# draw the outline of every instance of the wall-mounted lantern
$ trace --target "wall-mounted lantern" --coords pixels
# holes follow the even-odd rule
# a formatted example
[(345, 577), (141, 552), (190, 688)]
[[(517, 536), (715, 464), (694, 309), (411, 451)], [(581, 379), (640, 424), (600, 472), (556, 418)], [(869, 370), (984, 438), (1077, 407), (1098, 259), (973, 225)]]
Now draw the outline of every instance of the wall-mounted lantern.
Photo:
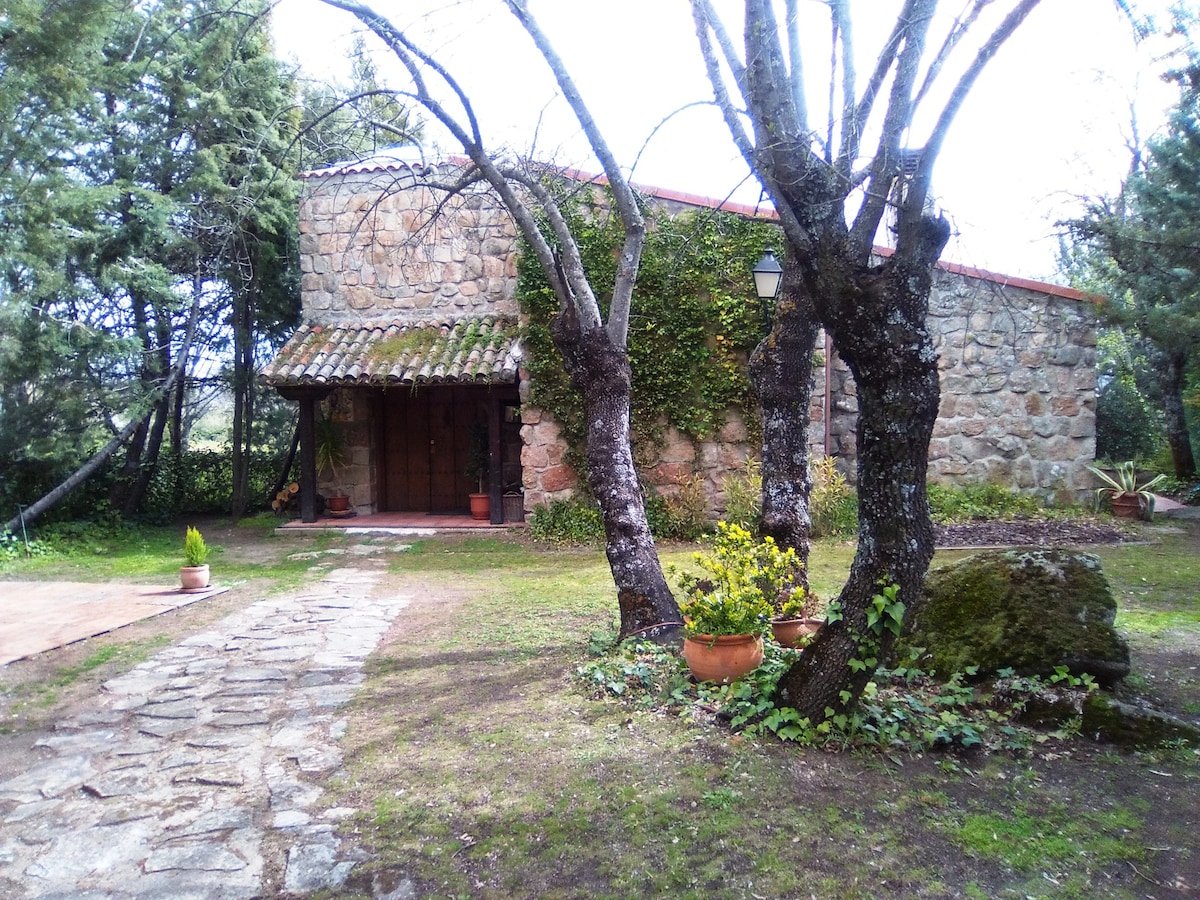
[(772, 328), (776, 300), (781, 286), (783, 275), (783, 269), (772, 250), (767, 250), (752, 271), (754, 279), (756, 292), (762, 306), (764, 322), (768, 331)]

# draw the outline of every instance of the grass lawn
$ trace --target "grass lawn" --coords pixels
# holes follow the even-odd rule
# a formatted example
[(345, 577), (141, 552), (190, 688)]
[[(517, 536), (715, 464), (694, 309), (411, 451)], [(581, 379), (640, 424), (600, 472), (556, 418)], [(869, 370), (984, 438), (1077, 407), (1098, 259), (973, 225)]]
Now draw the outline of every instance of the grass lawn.
[[(371, 662), (369, 678), (351, 713), (347, 772), (332, 784), (325, 802), (359, 810), (344, 827), (376, 855), (351, 883), (364, 893), (411, 882), (420, 897), (998, 897), (1095, 898), (1183, 897), (1200, 895), (1200, 761), (1191, 747), (1123, 755), (1080, 738), (1015, 755), (947, 754), (896, 756), (838, 754), (740, 737), (717, 725), (610, 699), (594, 699), (573, 675), (592, 641), (615, 632), (614, 602), (604, 555), (595, 551), (539, 549), (500, 539), (423, 541), (390, 565), (395, 590), (413, 591), (414, 603)], [(1200, 644), (1200, 563), (1194, 534), (1162, 534), (1154, 545), (1100, 548), (1121, 606), (1120, 624), (1135, 643), (1135, 658), (1164, 663), (1153, 651), (1162, 642), (1190, 642), (1191, 682), (1170, 699), (1184, 705), (1200, 700), (1196, 649)], [(812, 554), (812, 582), (822, 596), (835, 592), (851, 561), (852, 547), (821, 543)], [(668, 548), (663, 561), (685, 564), (691, 549)], [(1139, 687), (1153, 694), (1158, 672), (1142, 672)]]
[[(47, 655), (40, 663), (45, 692), (0, 676), (0, 706), (30, 722), (52, 719), (56, 703), (79, 702), (103, 680), (231, 608), (296, 585), (312, 565), (387, 565), (382, 588), (412, 598), (368, 665), (368, 679), (347, 712), (346, 767), (331, 780), (322, 803), (355, 811), (342, 821), (341, 834), (370, 852), (339, 897), (370, 896), (612, 898), (651, 896), (722, 898), (1196, 898), (1200, 892), (1200, 760), (1191, 746), (1124, 754), (1082, 738), (1044, 743), (1025, 753), (838, 754), (736, 735), (701, 713), (682, 715), (596, 695), (574, 673), (615, 630), (615, 597), (601, 551), (536, 547), (514, 536), (428, 539), (365, 556), (346, 551), (373, 538), (274, 537), (267, 529), (210, 524), (204, 527), (217, 577), (235, 585), (222, 599)], [(1098, 548), (1120, 606), (1117, 624), (1132, 643), (1135, 670), (1128, 689), (1182, 715), (1200, 716), (1200, 556), (1197, 532), (1151, 528), (1145, 544)], [(152, 580), (174, 575), (184, 523), (100, 544), (82, 536), (73, 552), (5, 566), (0, 577)], [(822, 597), (835, 593), (853, 555), (849, 544), (817, 543), (812, 556), (811, 581)], [(664, 548), (664, 561), (685, 565), (692, 548)], [(934, 565), (962, 554), (939, 554)]]

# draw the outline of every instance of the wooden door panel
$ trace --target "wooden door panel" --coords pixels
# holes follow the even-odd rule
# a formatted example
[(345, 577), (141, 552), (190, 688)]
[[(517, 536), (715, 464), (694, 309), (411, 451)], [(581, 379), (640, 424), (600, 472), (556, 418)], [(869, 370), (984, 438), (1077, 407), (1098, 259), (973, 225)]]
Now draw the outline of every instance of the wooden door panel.
[(385, 444), (386, 474), (385, 509), (391, 511), (417, 511), (426, 512), (430, 511), (429, 428), (428, 395), (403, 389), (385, 394), (383, 431)]
[(430, 511), (437, 513), (460, 512), (466, 505), (466, 493), (460, 493), (456, 467), (459, 438), (456, 417), (457, 388), (439, 390), (435, 395), (430, 391), (431, 398), (428, 420), (429, 425)]

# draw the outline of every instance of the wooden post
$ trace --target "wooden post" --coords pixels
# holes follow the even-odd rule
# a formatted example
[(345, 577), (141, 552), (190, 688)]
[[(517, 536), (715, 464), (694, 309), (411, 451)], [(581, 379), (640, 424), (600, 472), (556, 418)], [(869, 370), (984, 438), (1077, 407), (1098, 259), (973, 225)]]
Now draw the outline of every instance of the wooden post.
[(300, 459), (300, 481), (301, 487), (300, 496), (301, 522), (312, 523), (317, 520), (316, 507), (315, 421), (315, 406), (317, 401), (311, 393), (302, 397), (299, 402)]
[(503, 524), (503, 480), (501, 442), (502, 405), (497, 393), (489, 392), (488, 399), (488, 436), (490, 515), (491, 525)]
[(299, 402), (300, 470), (300, 499), (301, 521), (305, 523), (312, 523), (317, 521), (316, 499), (315, 408), (317, 403), (331, 392), (332, 388), (323, 386), (309, 387), (277, 386), (278, 393), (286, 399)]

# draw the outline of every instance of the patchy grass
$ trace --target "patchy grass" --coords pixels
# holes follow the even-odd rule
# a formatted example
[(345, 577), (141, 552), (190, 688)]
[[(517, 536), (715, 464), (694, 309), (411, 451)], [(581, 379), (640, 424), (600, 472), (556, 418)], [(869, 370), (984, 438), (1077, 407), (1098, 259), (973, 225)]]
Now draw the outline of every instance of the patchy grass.
[(63, 695), (89, 675), (92, 681), (101, 680), (128, 670), (151, 655), (168, 642), (168, 636), (163, 633), (142, 639), (124, 642), (101, 643), (85, 657), (68, 665), (56, 667), (46, 677), (9, 684), (0, 683), (0, 693), (9, 717), (7, 721), (0, 722), (0, 734), (13, 733), (19, 725), (27, 725), (31, 720), (40, 718), (61, 700)]
[[(389, 562), (389, 587), (414, 598), (370, 664), (368, 680), (352, 708), (344, 773), (331, 784), (325, 803), (359, 810), (340, 830), (373, 853), (356, 872), (343, 896), (366, 896), (410, 882), (419, 897), (759, 897), (902, 898), (999, 897), (1186, 897), (1200, 889), (1200, 817), (1192, 800), (1200, 786), (1200, 765), (1192, 749), (1122, 756), (1079, 740), (1012, 755), (852, 756), (744, 738), (709, 722), (588, 696), (573, 675), (593, 641), (615, 634), (615, 597), (601, 551), (545, 550), (506, 538), (423, 540)], [(810, 576), (820, 596), (833, 595), (849, 567), (853, 547), (819, 542), (813, 553)], [(1114, 577), (1124, 616), (1145, 609), (1132, 582)], [(1199, 576), (1193, 548), (1181, 541), (1162, 558)], [(1114, 547), (1100, 552), (1120, 572), (1143, 547)], [(1183, 576), (1153, 602), (1186, 606)], [(693, 547), (672, 545), (661, 552), (664, 561), (687, 566)], [(1187, 702), (1200, 702), (1199, 686)]]
[[(207, 540), (223, 549), (212, 559), (217, 579), (246, 579), (228, 594), (48, 655), (22, 675), (27, 660), (3, 668), (0, 701), (24, 703), (22, 719), (48, 726), (63, 704), (88, 702), (88, 691), (160, 646), (266, 594), (299, 583), (311, 569), (387, 563), (383, 589), (411, 598), (369, 665), (366, 682), (348, 712), (344, 770), (330, 782), (324, 803), (356, 810), (338, 830), (371, 853), (337, 897), (370, 897), (388, 891), (428, 898), (816, 897), (821, 898), (1190, 898), (1200, 895), (1200, 764), (1194, 748), (1182, 745), (1126, 755), (1082, 740), (1049, 744), (1016, 754), (943, 753), (887, 756), (835, 754), (736, 735), (705, 716), (670, 714), (590, 696), (574, 675), (589, 649), (616, 633), (616, 600), (602, 551), (542, 549), (511, 535), (422, 540), (400, 553), (397, 539), (270, 535), (260, 521), (240, 528), (201, 522)], [(1194, 618), (1200, 561), (1194, 534), (1160, 534), (1155, 545), (1099, 548), (1120, 605), (1118, 623), (1134, 643), (1136, 672), (1132, 688), (1185, 715), (1200, 709), (1200, 625)], [(148, 529), (134, 542), (93, 545), (90, 537), (52, 564), (24, 560), (5, 577), (78, 577), (75, 562), (100, 562), (86, 579), (175, 577), (184, 529)], [(819, 541), (813, 552), (809, 578), (822, 598), (836, 593), (854, 555), (852, 545)], [(687, 566), (692, 546), (664, 547), (663, 560)]]
[[(170, 526), (112, 525), (71, 523), (49, 527), (37, 536), (45, 550), (36, 556), (0, 562), (0, 576), (15, 579), (97, 582), (120, 581), (135, 583), (177, 582), (178, 571), (183, 562), (184, 523)], [(269, 577), (271, 591), (291, 590), (302, 582), (313, 565), (311, 558), (288, 558), (305, 550), (320, 551), (346, 545), (346, 537), (326, 532), (282, 537), (266, 532), (280, 524), (275, 516), (244, 519), (236, 525), (216, 519), (199, 523), (211, 551), (209, 562), (215, 584), (239, 585)], [(250, 545), (254, 551), (243, 552)]]

